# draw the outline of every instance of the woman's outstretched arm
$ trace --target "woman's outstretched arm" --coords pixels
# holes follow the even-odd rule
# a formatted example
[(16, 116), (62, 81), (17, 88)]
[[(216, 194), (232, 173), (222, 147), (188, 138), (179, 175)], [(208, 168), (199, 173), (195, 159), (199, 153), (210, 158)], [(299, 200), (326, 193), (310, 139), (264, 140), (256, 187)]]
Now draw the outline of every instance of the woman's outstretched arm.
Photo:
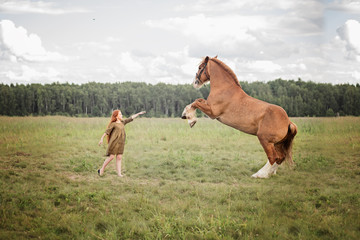
[(143, 111), (138, 113), (137, 113), (131, 116), (132, 119), (134, 119), (140, 115), (147, 113), (145, 112), (147, 111)]

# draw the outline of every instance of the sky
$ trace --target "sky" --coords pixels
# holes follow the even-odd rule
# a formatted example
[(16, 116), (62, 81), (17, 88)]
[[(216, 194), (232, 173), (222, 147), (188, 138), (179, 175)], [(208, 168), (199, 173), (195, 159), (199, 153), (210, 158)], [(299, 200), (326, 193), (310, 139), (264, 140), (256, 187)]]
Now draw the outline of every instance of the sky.
[(348, 83), (355, 84), (360, 83), (360, 0), (173, 0), (55, 0), (51, 1), (25, 0), (0, 0), (0, 83), (9, 84), (53, 83), (53, 82), (81, 84), (91, 82), (113, 83), (130, 81), (134, 82), (182, 84), (192, 83), (199, 63), (206, 56), (216, 56), (234, 70), (240, 82), (270, 81), (278, 78), (336, 84)]

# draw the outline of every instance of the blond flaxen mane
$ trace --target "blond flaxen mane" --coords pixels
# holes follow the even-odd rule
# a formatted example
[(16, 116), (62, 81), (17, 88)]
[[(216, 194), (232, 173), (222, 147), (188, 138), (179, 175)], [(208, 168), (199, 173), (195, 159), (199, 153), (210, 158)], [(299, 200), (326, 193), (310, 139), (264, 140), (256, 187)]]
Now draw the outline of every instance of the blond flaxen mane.
[(210, 60), (212, 60), (221, 66), (225, 71), (229, 73), (232, 78), (233, 78), (235, 83), (241, 88), (242, 88), (237, 78), (237, 77), (231, 68), (229, 67), (224, 63), (218, 59), (216, 58), (210, 58)]

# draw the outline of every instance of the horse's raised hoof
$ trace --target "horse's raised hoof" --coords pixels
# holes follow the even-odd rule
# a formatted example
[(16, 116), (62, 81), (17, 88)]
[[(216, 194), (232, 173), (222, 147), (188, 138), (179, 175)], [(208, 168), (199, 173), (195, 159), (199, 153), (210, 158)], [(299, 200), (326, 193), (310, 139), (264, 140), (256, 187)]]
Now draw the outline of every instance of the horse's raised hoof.
[(181, 119), (182, 118), (183, 119), (187, 119), (186, 115), (182, 115)]
[(192, 128), (196, 123), (196, 121), (191, 121), (193, 122), (189, 122), (190, 127)]

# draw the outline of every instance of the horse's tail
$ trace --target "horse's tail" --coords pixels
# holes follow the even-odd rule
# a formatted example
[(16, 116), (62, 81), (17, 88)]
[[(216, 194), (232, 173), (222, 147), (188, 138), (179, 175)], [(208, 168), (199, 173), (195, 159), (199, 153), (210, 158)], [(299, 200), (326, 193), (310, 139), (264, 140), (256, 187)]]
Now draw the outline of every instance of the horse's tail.
[(292, 167), (292, 166), (296, 165), (295, 164), (292, 158), (292, 152), (293, 140), (295, 136), (297, 133), (297, 126), (293, 123), (291, 121), (288, 127), (288, 132), (285, 138), (282, 143), (283, 147), (282, 145), (285, 155), (285, 160), (287, 164)]

